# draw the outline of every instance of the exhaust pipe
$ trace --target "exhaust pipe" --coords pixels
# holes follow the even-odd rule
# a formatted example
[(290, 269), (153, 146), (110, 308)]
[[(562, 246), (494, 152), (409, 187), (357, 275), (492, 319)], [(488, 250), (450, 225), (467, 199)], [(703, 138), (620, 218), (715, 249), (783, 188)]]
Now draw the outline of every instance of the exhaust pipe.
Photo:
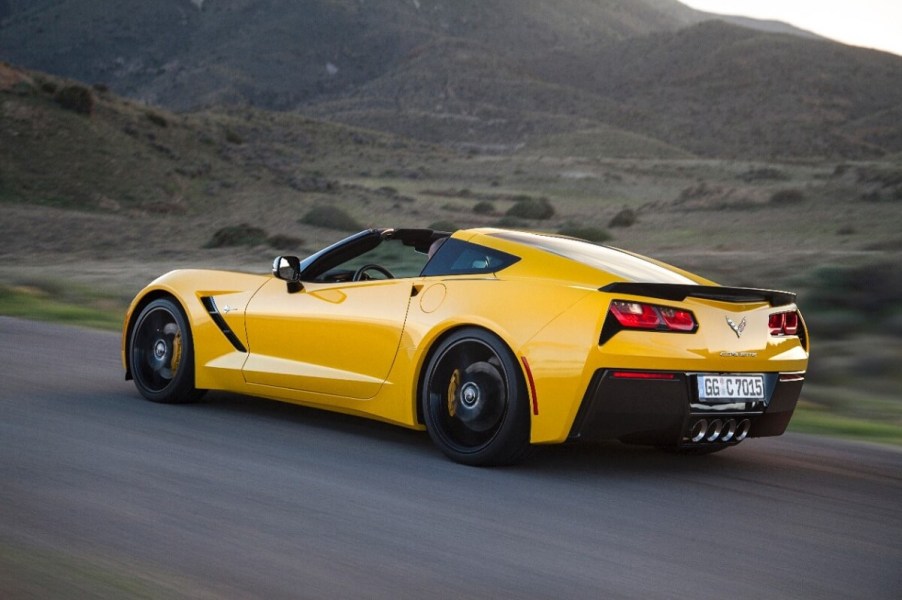
[(723, 423), (720, 419), (715, 419), (709, 424), (708, 434), (704, 439), (709, 442), (713, 442), (717, 440), (720, 436), (723, 428)]
[(705, 437), (708, 428), (708, 424), (705, 419), (701, 419), (694, 424), (690, 432), (690, 441), (694, 443), (702, 441)]
[(734, 419), (730, 419), (725, 422), (724, 430), (721, 436), (721, 442), (730, 442), (733, 438), (737, 430), (737, 424)]
[(748, 436), (751, 426), (749, 419), (745, 419), (738, 424), (736, 433), (734, 438), (736, 442), (740, 442), (744, 440)]

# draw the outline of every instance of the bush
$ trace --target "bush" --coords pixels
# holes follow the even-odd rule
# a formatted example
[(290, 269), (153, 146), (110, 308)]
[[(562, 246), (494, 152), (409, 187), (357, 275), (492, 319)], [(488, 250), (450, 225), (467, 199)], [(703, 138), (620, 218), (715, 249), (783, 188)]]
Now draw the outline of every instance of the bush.
[(166, 118), (162, 115), (158, 113), (151, 111), (147, 111), (145, 114), (148, 120), (155, 125), (159, 127), (164, 128), (168, 126), (168, 122)]
[(225, 138), (227, 142), (231, 144), (240, 145), (244, 143), (244, 141), (242, 137), (231, 129), (226, 129), (225, 134)]
[(538, 220), (544, 220), (550, 218), (555, 214), (555, 210), (547, 198), (521, 197), (506, 213), (507, 216)]
[(343, 210), (337, 207), (324, 205), (315, 207), (308, 211), (300, 220), (301, 223), (331, 229), (343, 231), (356, 231), (364, 229), (357, 221)]
[(557, 232), (562, 235), (577, 238), (596, 243), (601, 243), (611, 239), (610, 234), (604, 229), (593, 227), (587, 227), (571, 224), (563, 227)]
[(495, 209), (494, 205), (490, 202), (486, 201), (481, 201), (474, 205), (473, 210), (474, 213), (482, 215), (491, 215), (495, 213)]
[(204, 247), (207, 248), (213, 248), (243, 246), (254, 246), (267, 242), (267, 237), (266, 233), (263, 229), (246, 224), (240, 224), (238, 225), (225, 227), (215, 232), (212, 238)]
[(55, 95), (55, 101), (64, 108), (84, 115), (91, 115), (94, 109), (94, 98), (93, 94), (89, 88), (79, 85), (69, 85), (59, 90)]
[(519, 229), (526, 228), (529, 226), (525, 222), (515, 217), (509, 216), (504, 216), (497, 221), (493, 224), (497, 227)]
[(632, 209), (628, 208), (624, 208), (611, 219), (608, 225), (610, 227), (629, 227), (636, 223), (637, 219), (636, 212)]
[(461, 228), (455, 223), (447, 220), (440, 220), (430, 224), (427, 228), (439, 231), (443, 231), (452, 232), (456, 231)]
[(770, 199), (770, 203), (775, 204), (786, 205), (797, 204), (805, 200), (804, 192), (798, 189), (785, 189), (775, 192)]
[(300, 238), (281, 234), (277, 234), (268, 238), (266, 243), (273, 248), (298, 248), (304, 244), (304, 240)]

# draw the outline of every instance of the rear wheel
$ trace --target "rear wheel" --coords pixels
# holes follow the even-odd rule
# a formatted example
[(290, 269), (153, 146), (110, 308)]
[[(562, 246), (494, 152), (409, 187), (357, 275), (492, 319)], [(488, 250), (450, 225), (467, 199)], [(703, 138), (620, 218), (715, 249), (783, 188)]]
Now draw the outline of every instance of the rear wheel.
[(194, 387), (194, 369), (193, 342), (186, 316), (180, 306), (170, 298), (161, 298), (151, 302), (143, 308), (135, 320), (130, 336), (129, 350), (130, 370), (137, 389), (148, 400), (164, 403), (186, 403), (197, 399), (204, 393)]
[(438, 344), (427, 363), (421, 389), (421, 400), (426, 427), (433, 442), (450, 458), (460, 463), (483, 466), (509, 464), (522, 460), (530, 450), (528, 399), (519, 366), (513, 354), (498, 337), (482, 329), (466, 328), (455, 332)]

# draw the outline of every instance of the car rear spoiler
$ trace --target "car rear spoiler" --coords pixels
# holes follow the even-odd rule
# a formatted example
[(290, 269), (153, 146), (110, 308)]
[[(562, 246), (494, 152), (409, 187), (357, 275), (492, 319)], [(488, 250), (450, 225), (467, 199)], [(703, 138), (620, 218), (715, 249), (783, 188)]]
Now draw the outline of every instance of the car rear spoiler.
[(700, 298), (719, 301), (741, 303), (749, 303), (767, 301), (773, 307), (791, 304), (796, 300), (796, 294), (791, 292), (751, 288), (711, 286), (688, 284), (673, 284), (630, 282), (615, 282), (598, 289), (608, 293), (624, 294), (676, 301), (682, 301), (689, 297)]

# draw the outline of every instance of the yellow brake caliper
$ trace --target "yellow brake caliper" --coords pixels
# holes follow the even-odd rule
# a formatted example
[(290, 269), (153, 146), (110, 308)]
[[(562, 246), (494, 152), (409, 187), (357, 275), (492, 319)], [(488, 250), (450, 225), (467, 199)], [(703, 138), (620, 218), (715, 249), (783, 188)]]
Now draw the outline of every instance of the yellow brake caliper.
[(452, 375), (449, 383), (447, 399), (449, 415), (453, 417), (456, 415), (457, 393), (460, 383), (460, 373), (456, 368)]
[(173, 341), (173, 346), (171, 364), (172, 377), (175, 378), (180, 362), (182, 351), (181, 334), (180, 330), (176, 332)]

